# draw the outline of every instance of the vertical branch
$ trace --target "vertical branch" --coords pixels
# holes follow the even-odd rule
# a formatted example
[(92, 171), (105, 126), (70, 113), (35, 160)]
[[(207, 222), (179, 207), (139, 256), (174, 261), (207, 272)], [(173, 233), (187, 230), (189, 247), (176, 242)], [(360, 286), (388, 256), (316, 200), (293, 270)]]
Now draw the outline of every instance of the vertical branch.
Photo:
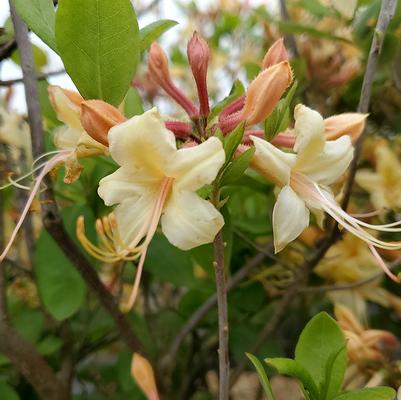
[[(0, 324), (4, 322), (5, 323), (7, 319), (7, 312), (6, 289), (6, 273), (5, 268), (0, 266)], [(0, 182), (2, 182), (4, 177), (8, 171), (6, 166), (7, 162), (7, 149), (5, 144), (0, 144)], [(5, 222), (5, 203), (4, 199), (0, 199), (0, 249), (4, 248)], [(0, 196), (4, 196), (2, 193)]]
[[(133, 352), (143, 352), (143, 347), (141, 342), (132, 329), (125, 315), (121, 313), (116, 302), (110, 293), (100, 280), (92, 266), (82, 254), (67, 233), (63, 225), (55, 200), (52, 188), (51, 180), (47, 178), (46, 183), (47, 189), (41, 193), (42, 207), (42, 217), (43, 223), (46, 229), (97, 297), (99, 301), (113, 319), (122, 339)], [(40, 106), (36, 82), (36, 78), (31, 44), (28, 37), (28, 29), (24, 23), (17, 14), (11, 0), (10, 3), (10, 8), (15, 30), (15, 34), (20, 55), (30, 127), (31, 131), (33, 156), (36, 158), (44, 152), (43, 128), (42, 123)]]
[[(289, 49), (292, 54), (292, 56), (298, 58), (299, 54), (294, 36), (292, 34), (288, 33), (285, 36), (286, 43)], [(279, 0), (280, 11), (282, 20), (285, 21), (289, 21), (290, 19), (286, 3), (286, 0)]]
[[(369, 109), (373, 82), (377, 67), (378, 60), (380, 55), (385, 35), (391, 20), (395, 12), (397, 4), (397, 0), (382, 0), (379, 16), (376, 25), (365, 72), (357, 111), (363, 113), (367, 113)], [(351, 164), (349, 176), (345, 186), (342, 204), (342, 208), (345, 209), (349, 202), (360, 156), (363, 142), (366, 136), (366, 127), (365, 130), (358, 139), (355, 145), (355, 150), (354, 157)]]
[(227, 293), (225, 272), (224, 251), (224, 244), (222, 230), (217, 235), (214, 241), (214, 264), (216, 280), (218, 311), (219, 348), (219, 400), (229, 400), (229, 370), (230, 366), (229, 359), (229, 347), (228, 343), (229, 331), (228, 323), (227, 300)]

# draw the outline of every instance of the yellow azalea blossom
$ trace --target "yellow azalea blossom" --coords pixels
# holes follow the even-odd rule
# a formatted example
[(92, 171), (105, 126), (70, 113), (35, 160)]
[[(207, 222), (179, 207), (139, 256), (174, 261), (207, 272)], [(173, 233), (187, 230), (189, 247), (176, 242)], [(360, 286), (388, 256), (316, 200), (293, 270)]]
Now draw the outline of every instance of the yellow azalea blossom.
[(28, 124), (24, 120), (22, 116), (14, 112), (7, 111), (4, 107), (0, 107), (0, 143), (8, 144), (17, 148), (21, 148), (25, 150), (28, 156), (30, 150), (30, 136)]
[(368, 192), (373, 206), (378, 209), (389, 208), (401, 208), (401, 163), (393, 151), (385, 144), (381, 144), (375, 149), (376, 165), (376, 172), (366, 169), (360, 169), (355, 178), (358, 185)]
[(297, 105), (294, 112), (295, 122), (294, 130), (296, 137), (294, 148), (295, 154), (283, 152), (270, 143), (255, 136), (251, 136), (256, 149), (252, 163), (253, 167), (275, 183), (280, 189), (273, 211), (273, 221), (274, 243), (276, 252), (282, 250), (287, 244), (296, 239), (309, 224), (311, 211), (321, 220), (324, 211), (328, 214), (351, 233), (367, 243), (372, 253), (383, 270), (394, 280), (398, 282), (398, 278), (393, 275), (377, 252), (376, 247), (391, 250), (401, 248), (401, 242), (386, 242), (375, 237), (367, 229), (389, 232), (400, 232), (400, 222), (382, 225), (372, 225), (359, 220), (346, 213), (337, 203), (329, 186), (335, 182), (347, 169), (353, 157), (353, 149), (351, 138), (346, 135), (332, 141), (327, 141), (325, 135), (324, 121), (320, 114), (302, 105)]
[(381, 278), (379, 274), (381, 270), (376, 260), (363, 241), (353, 235), (345, 234), (342, 239), (329, 249), (325, 257), (315, 269), (316, 274), (323, 278), (330, 284), (351, 284), (361, 282), (377, 276), (377, 279), (370, 281), (366, 284), (345, 290), (328, 292), (328, 296), (332, 302), (343, 304), (349, 308), (362, 320), (366, 320), (367, 312), (367, 300), (387, 308), (392, 308), (397, 314), (401, 316), (401, 298), (393, 294), (380, 286)]
[(223, 217), (210, 202), (199, 197), (196, 191), (205, 185), (212, 183), (225, 160), (225, 154), (220, 139), (213, 137), (196, 146), (177, 149), (174, 134), (165, 128), (162, 118), (155, 108), (139, 116), (136, 116), (112, 128), (108, 135), (110, 155), (121, 166), (117, 171), (101, 180), (99, 184), (98, 193), (107, 206), (117, 205), (114, 211), (115, 221), (109, 220), (111, 229), (107, 229), (113, 236), (117, 245), (106, 251), (83, 244), (93, 255), (107, 262), (112, 262), (121, 259), (139, 259), (137, 275), (129, 305), (133, 304), (138, 288), (141, 273), (148, 246), (155, 233), (160, 219), (162, 232), (173, 245), (183, 250), (188, 250), (194, 247), (211, 242), (224, 224)]
[(54, 142), (57, 148), (64, 151), (69, 151), (70, 154), (65, 161), (66, 172), (65, 179), (65, 183), (70, 183), (79, 178), (82, 167), (79, 163), (78, 158), (104, 154), (108, 154), (107, 147), (95, 140), (85, 132), (80, 120), (81, 110), (81, 103), (85, 100), (77, 93), (63, 89), (57, 86), (49, 86), (49, 97), (59, 120), (65, 124), (56, 131), (54, 138)]
[(338, 304), (335, 307), (335, 315), (338, 322), (346, 337), (348, 354), (351, 363), (364, 364), (370, 361), (379, 362), (383, 362), (397, 346), (398, 344), (397, 338), (391, 333), (383, 330), (367, 329), (363, 326), (348, 308)]

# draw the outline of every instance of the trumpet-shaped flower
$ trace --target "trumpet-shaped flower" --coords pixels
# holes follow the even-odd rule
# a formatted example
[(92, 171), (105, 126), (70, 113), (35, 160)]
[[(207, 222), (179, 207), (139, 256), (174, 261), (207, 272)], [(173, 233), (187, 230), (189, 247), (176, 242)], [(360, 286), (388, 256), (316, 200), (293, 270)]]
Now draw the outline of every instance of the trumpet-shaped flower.
[(326, 141), (323, 119), (320, 114), (302, 105), (298, 105), (295, 109), (295, 129), (296, 139), (294, 147), (294, 153), (285, 153), (268, 142), (256, 137), (251, 136), (256, 149), (252, 165), (276, 184), (280, 189), (273, 211), (273, 221), (274, 243), (276, 252), (282, 250), (287, 244), (296, 239), (309, 224), (312, 211), (321, 222), (324, 211), (328, 214), (351, 233), (367, 243), (371, 251), (385, 272), (395, 280), (398, 280), (388, 269), (377, 252), (376, 247), (386, 249), (401, 249), (401, 242), (386, 242), (377, 238), (368, 232), (366, 228), (389, 232), (400, 232), (400, 228), (396, 227), (400, 222), (383, 225), (372, 225), (359, 220), (346, 213), (336, 202), (329, 186), (335, 182), (347, 169), (353, 157), (353, 148), (350, 136), (344, 136), (332, 141)]
[(118, 170), (100, 181), (98, 193), (108, 206), (117, 205), (114, 211), (116, 221), (114, 227), (115, 247), (105, 251), (84, 245), (93, 255), (105, 261), (111, 262), (121, 259), (139, 259), (136, 279), (129, 304), (132, 305), (137, 293), (140, 277), (148, 246), (155, 233), (160, 219), (163, 233), (172, 244), (181, 249), (186, 250), (212, 241), (224, 223), (222, 216), (211, 203), (198, 196), (196, 191), (214, 180), (225, 159), (225, 154), (220, 140), (213, 137), (196, 146), (177, 149), (173, 133), (166, 129), (158, 110), (154, 108), (140, 116), (136, 116), (127, 121), (112, 128), (109, 133), (109, 147), (111, 156), (121, 166)]

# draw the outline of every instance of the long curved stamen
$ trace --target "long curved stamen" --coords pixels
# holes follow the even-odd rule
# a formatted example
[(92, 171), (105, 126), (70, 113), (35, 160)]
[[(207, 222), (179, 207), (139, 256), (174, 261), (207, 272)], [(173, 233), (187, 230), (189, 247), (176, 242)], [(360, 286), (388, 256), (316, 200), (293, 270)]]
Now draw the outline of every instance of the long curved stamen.
[(138, 293), (140, 281), (147, 252), (150, 243), (157, 229), (158, 223), (160, 219), (163, 209), (166, 200), (170, 192), (173, 181), (173, 178), (165, 178), (162, 185), (158, 199), (153, 210), (151, 220), (145, 240), (142, 246), (141, 256), (138, 265), (133, 288), (130, 296), (128, 302), (127, 307), (129, 311), (132, 308), (135, 302)]
[(0, 263), (4, 260), (14, 241), (18, 232), (22, 225), (33, 201), (40, 188), (40, 185), (44, 178), (53, 168), (66, 159), (69, 153), (64, 153), (62, 154), (58, 154), (45, 163), (42, 170), (35, 180), (35, 183), (25, 205), (20, 217), (19, 221), (15, 227), (10, 239), (3, 252), (0, 256)]
[(385, 242), (376, 238), (361, 227), (366, 227), (373, 230), (391, 232), (401, 232), (401, 228), (389, 228), (392, 226), (400, 225), (400, 221), (391, 224), (381, 225), (374, 225), (365, 223), (356, 219), (348, 214), (343, 210), (338, 205), (325, 195), (316, 183), (309, 180), (305, 175), (293, 174), (292, 179), (297, 189), (304, 195), (312, 200), (319, 202), (323, 210), (327, 213), (341, 225), (350, 232), (368, 244), (370, 250), (380, 266), (386, 274), (394, 281), (399, 283), (400, 279), (389, 270), (375, 248), (376, 247), (384, 249), (401, 249), (401, 242)]

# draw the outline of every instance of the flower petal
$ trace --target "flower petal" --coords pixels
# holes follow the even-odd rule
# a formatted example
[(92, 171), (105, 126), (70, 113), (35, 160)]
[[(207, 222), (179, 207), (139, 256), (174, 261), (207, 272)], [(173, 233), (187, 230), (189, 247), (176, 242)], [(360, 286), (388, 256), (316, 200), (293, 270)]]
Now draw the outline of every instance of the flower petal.
[(224, 225), (224, 219), (218, 210), (209, 202), (201, 198), (193, 192), (185, 191), (174, 191), (163, 213), (161, 220), (162, 231), (170, 242), (175, 246), (183, 250), (187, 250), (213, 241), (216, 235)]
[[(55, 111), (59, 120), (63, 122), (67, 125), (77, 130), (83, 130), (80, 120), (80, 110), (79, 101), (83, 100), (79, 94), (71, 91), (65, 90), (60, 87), (56, 86), (49, 86), (49, 97)], [(69, 98), (68, 93), (70, 96)]]
[(75, 149), (77, 145), (83, 131), (67, 126), (62, 126), (55, 131), (54, 138), (54, 143), (57, 148), (62, 149)]
[(295, 123), (294, 130), (296, 135), (296, 139), (293, 150), (298, 154), (297, 164), (303, 165), (304, 164), (308, 164), (316, 155), (321, 153), (325, 144), (324, 125), (322, 116), (318, 112), (300, 104), (295, 107), (294, 113)]
[(111, 206), (118, 203), (121, 203), (128, 199), (154, 194), (156, 195), (161, 184), (161, 179), (157, 179), (154, 175), (148, 174), (146, 170), (142, 169), (133, 170), (122, 167), (116, 171), (100, 180), (98, 191), (99, 196), (102, 198), (107, 206)]
[(141, 115), (132, 118), (110, 129), (108, 136), (110, 153), (113, 159), (120, 165), (135, 170), (141, 166), (153, 174), (158, 176), (165, 175), (164, 170), (171, 161), (171, 157), (175, 154), (176, 150), (175, 138), (173, 133), (166, 129), (162, 119), (156, 108), (154, 108)]
[(322, 151), (310, 159), (309, 163), (303, 162), (304, 160), (297, 162), (294, 169), (308, 176), (312, 180), (320, 184), (329, 185), (337, 180), (347, 169), (353, 157), (354, 151), (350, 136), (343, 136), (336, 140), (326, 142)]
[(168, 176), (176, 178), (174, 185), (177, 189), (193, 191), (197, 190), (203, 186), (212, 182), (217, 175), (225, 160), (225, 153), (221, 142), (218, 138), (212, 137), (206, 141), (199, 145), (187, 148), (183, 148), (177, 151), (172, 159), (171, 163), (167, 167), (166, 172)]
[(287, 244), (296, 239), (309, 224), (310, 213), (306, 206), (304, 201), (300, 199), (290, 186), (284, 186), (280, 192), (273, 210), (273, 222), (274, 242), (275, 252), (278, 252), (285, 248)]
[(371, 201), (375, 208), (381, 209), (382, 208), (393, 207), (396, 205), (390, 203), (387, 198), (387, 191), (385, 186), (383, 180), (382, 176), (377, 173), (371, 171), (367, 169), (360, 169), (357, 173), (355, 179), (356, 183), (363, 189), (369, 193)]
[[(146, 230), (143, 229), (145, 225), (150, 219), (155, 203), (157, 199), (157, 194), (147, 193), (149, 194), (130, 198), (125, 200), (114, 209), (114, 213), (116, 217), (118, 229), (120, 235), (123, 243), (127, 246), (136, 246), (139, 240), (146, 235)], [(138, 236), (142, 231), (142, 235), (139, 238)], [(134, 239), (136, 243), (133, 243)]]
[(250, 136), (250, 137), (254, 144), (256, 149), (252, 162), (252, 166), (261, 172), (265, 176), (272, 180), (276, 185), (281, 186), (288, 184), (290, 179), (291, 169), (295, 164), (296, 160), (296, 155), (283, 152), (279, 149), (268, 142), (255, 136)]

